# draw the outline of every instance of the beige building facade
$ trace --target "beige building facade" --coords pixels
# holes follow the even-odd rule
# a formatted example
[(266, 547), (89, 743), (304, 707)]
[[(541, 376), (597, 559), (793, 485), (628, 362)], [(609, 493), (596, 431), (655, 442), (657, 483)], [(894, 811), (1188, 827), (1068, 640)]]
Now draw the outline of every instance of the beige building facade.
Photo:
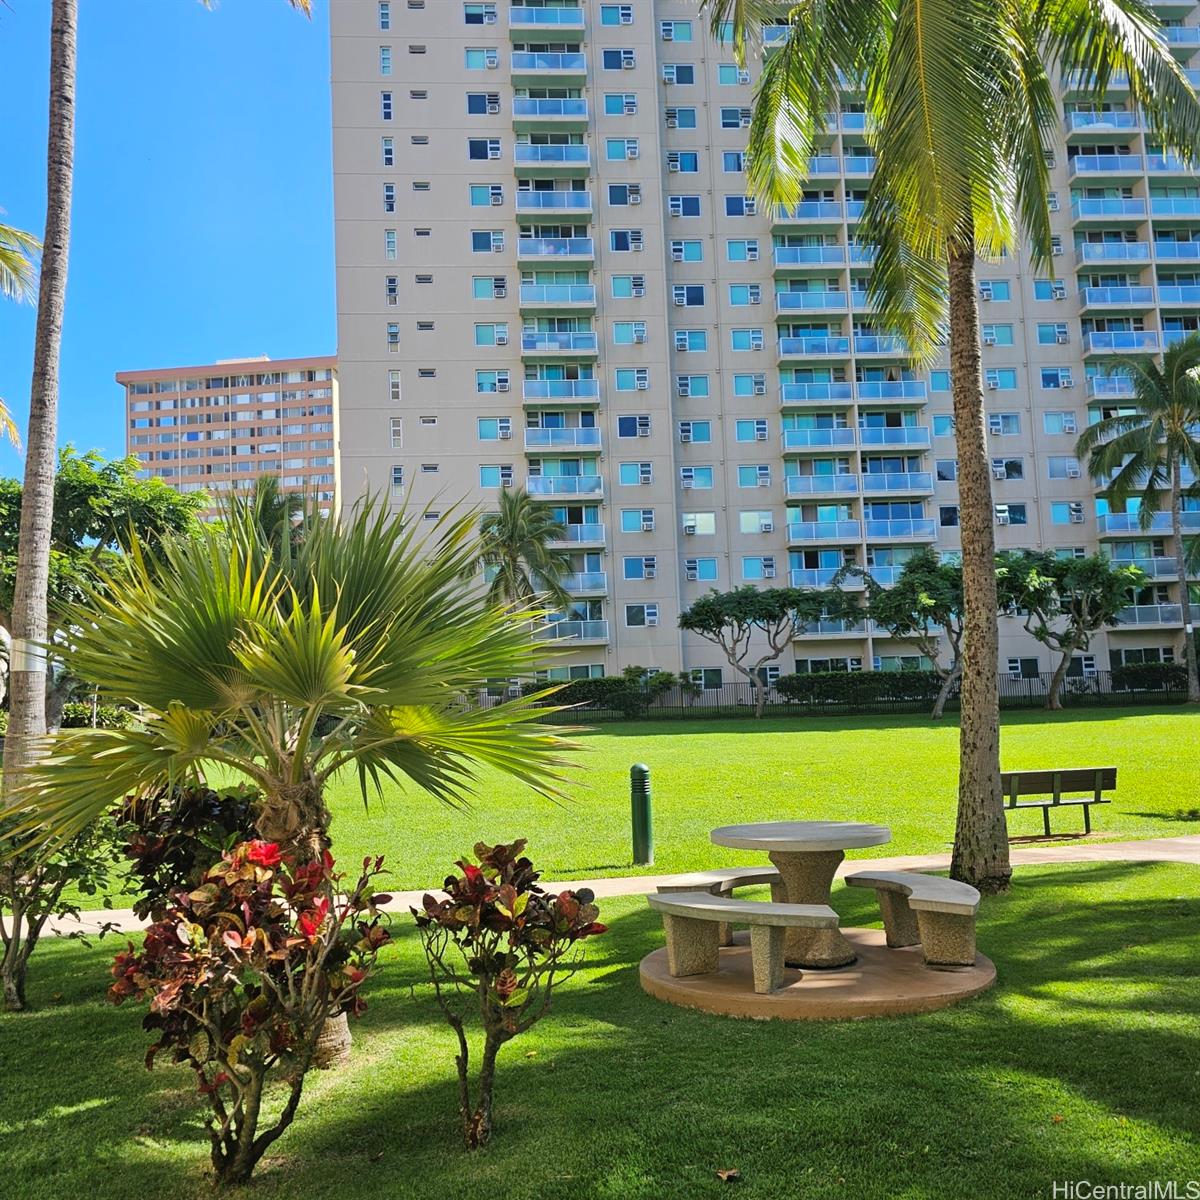
[(182, 493), (206, 492), (217, 503), (224, 492), (244, 488), (265, 473), (279, 476), (283, 490), (311, 494), (326, 510), (335, 512), (339, 495), (337, 461), (338, 420), (337, 361), (333, 355), (274, 360), (264, 357), (227, 360), (205, 365), (120, 372), (115, 377), (126, 393), (127, 452), (138, 459), (143, 476), (160, 478)]
[[(567, 530), (576, 602), (545, 634), (568, 650), (548, 668), (556, 678), (615, 672), (629, 664), (696, 673), (708, 685), (733, 676), (715, 648), (677, 629), (678, 612), (708, 590), (746, 584), (821, 587), (848, 561), (889, 582), (918, 547), (959, 552), (953, 430), (947, 369), (911, 370), (903, 343), (875, 321), (864, 293), (872, 249), (856, 240), (856, 223), (873, 166), (861, 97), (848, 92), (830, 119), (803, 201), (790, 212), (763, 212), (746, 193), (744, 145), (758, 64), (740, 70), (691, 3), (542, 3), (331, 0), (342, 478), (347, 501), (368, 489), (434, 512), (461, 499), (488, 510), (503, 486), (521, 486), (553, 509)], [(1200, 185), (1141, 131), (1118, 85), (1101, 111), (1063, 83), (1061, 137), (1048, 157), (1055, 191), (1055, 273), (1041, 278), (1021, 256), (979, 266), (997, 544), (1137, 560), (1153, 583), (1072, 669), (1085, 674), (1117, 664), (1180, 656), (1181, 593), (1162, 516), (1145, 535), (1132, 514), (1110, 513), (1072, 453), (1078, 432), (1129, 396), (1113, 362), (1196, 328), (1200, 312)], [(779, 670), (892, 669), (915, 663), (916, 651), (865, 626), (828, 621), (799, 633)], [(1049, 670), (1051, 654), (1005, 617), (1000, 664), (1016, 675)], [(1171, 47), (1188, 69), (1200, 44), (1195, 4), (1161, 5)]]

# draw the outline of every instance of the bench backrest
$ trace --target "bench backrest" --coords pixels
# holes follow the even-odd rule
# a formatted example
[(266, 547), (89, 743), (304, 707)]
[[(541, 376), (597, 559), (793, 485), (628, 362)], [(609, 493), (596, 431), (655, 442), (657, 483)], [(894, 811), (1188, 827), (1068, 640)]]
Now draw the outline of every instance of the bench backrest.
[(1059, 803), (1064, 793), (1092, 790), (1095, 800), (1100, 801), (1103, 791), (1115, 789), (1117, 769), (1113, 767), (1001, 772), (1002, 786), (1005, 797), (1006, 806), (1012, 807), (1021, 796), (1050, 795), (1054, 804)]

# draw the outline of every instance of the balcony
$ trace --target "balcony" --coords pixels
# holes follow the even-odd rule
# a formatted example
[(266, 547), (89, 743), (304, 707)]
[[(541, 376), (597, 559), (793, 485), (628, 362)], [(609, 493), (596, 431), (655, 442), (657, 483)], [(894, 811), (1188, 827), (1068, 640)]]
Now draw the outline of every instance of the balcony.
[(852, 384), (845, 382), (783, 382), (780, 389), (782, 405), (815, 402), (851, 402), (853, 395)]
[(1147, 172), (1151, 175), (1184, 175), (1191, 176), (1194, 172), (1195, 168), (1189, 165), (1181, 158), (1173, 154), (1156, 152), (1147, 154)]
[(1138, 154), (1088, 154), (1072, 156), (1069, 165), (1069, 177), (1085, 176), (1089, 178), (1140, 176), (1143, 171), (1143, 157)]
[(602, 572), (573, 572), (560, 577), (559, 583), (567, 592), (578, 595), (588, 593), (607, 593), (607, 573)]
[[(1177, 328), (1168, 328), (1162, 332), (1161, 336), (1164, 349), (1180, 341), (1193, 335), (1196, 331), (1195, 329)], [(1185, 485), (1189, 482), (1185, 479)]]
[(828, 636), (863, 635), (865, 629), (863, 621), (846, 619), (822, 619), (817, 621), (804, 623), (797, 622), (795, 629), (796, 636)]
[[(832, 586), (834, 578), (842, 568), (791, 568), (789, 572), (789, 583), (792, 588), (826, 588)], [(853, 577), (849, 577), (841, 584), (846, 590), (854, 589), (857, 583), (860, 588), (862, 584)]]
[(576, 524), (563, 525), (564, 537), (550, 544), (560, 547), (567, 546), (575, 547), (584, 546), (603, 546), (606, 539), (605, 525), (596, 523)]
[(582, 35), (585, 27), (584, 12), (581, 7), (551, 6), (539, 7), (513, 5), (510, 9), (509, 18), (510, 31), (515, 35), (536, 32), (552, 33), (566, 37), (573, 35)]
[(549, 173), (587, 173), (590, 167), (590, 147), (585, 144), (534, 144), (518, 143), (514, 148), (514, 164), (519, 174), (531, 167)]
[(599, 496), (603, 494), (603, 478), (599, 475), (580, 475), (576, 476), (528, 476), (526, 489), (530, 497)]
[(1152, 216), (1160, 218), (1176, 217), (1191, 218), (1200, 216), (1200, 197), (1151, 197), (1150, 204), (1150, 211)]
[(853, 518), (830, 521), (809, 521), (789, 522), (787, 526), (787, 535), (789, 543), (829, 543), (856, 542), (861, 540), (861, 523)]
[(870, 566), (866, 569), (872, 578), (878, 585), (890, 587), (894, 585), (899, 578), (903, 569), (903, 565), (881, 565), (877, 566)]
[(933, 482), (931, 472), (882, 472), (864, 471), (862, 478), (864, 494), (931, 494), (933, 490)]
[(911, 448), (928, 448), (932, 442), (929, 428), (923, 426), (875, 427), (862, 427), (858, 430), (860, 443), (863, 447), (878, 446), (899, 446)]
[(822, 427), (820, 428), (799, 428), (783, 430), (782, 441), (784, 451), (809, 450), (820, 450), (844, 447), (854, 447), (856, 439), (854, 428), (840, 428)]
[(1132, 397), (1134, 393), (1132, 380), (1126, 376), (1100, 376), (1095, 375), (1087, 377), (1085, 390), (1088, 398), (1105, 399), (1115, 399)]
[(550, 641), (607, 642), (609, 637), (607, 620), (560, 620), (546, 625), (534, 630), (534, 639), (538, 641)]
[(521, 350), (523, 354), (553, 354), (567, 356), (595, 356), (598, 352), (598, 334), (593, 331), (530, 331), (522, 333)]
[(827, 474), (823, 475), (785, 475), (785, 491), (787, 496), (806, 497), (828, 497), (849, 496), (858, 495), (858, 476), (849, 474)]
[(531, 98), (518, 96), (513, 99), (513, 127), (533, 128), (543, 124), (552, 127), (576, 125), (582, 128), (588, 124), (588, 101), (584, 98)]
[(905, 339), (896, 335), (855, 335), (854, 340), (854, 351), (856, 355), (873, 356), (898, 356), (907, 357), (910, 353), (908, 345)]
[(514, 83), (552, 80), (556, 82), (583, 81), (587, 75), (587, 60), (585, 54), (578, 52), (536, 52), (514, 51), (511, 57), (511, 72)]
[(843, 205), (836, 201), (800, 201), (791, 208), (783, 205), (776, 206), (774, 224), (779, 225), (796, 223), (837, 224), (841, 222), (844, 214)]
[(1147, 577), (1153, 579), (1178, 579), (1177, 565), (1174, 558), (1159, 556), (1150, 558), (1126, 559), (1120, 559), (1114, 558), (1110, 560), (1114, 568), (1136, 567)]
[(1146, 200), (1137, 198), (1117, 198), (1083, 198), (1075, 201), (1071, 207), (1072, 218), (1077, 221), (1098, 219), (1109, 220), (1120, 220), (1124, 219), (1141, 220), (1145, 218), (1147, 213)]
[(1173, 50), (1181, 50), (1188, 52), (1200, 47), (1200, 26), (1176, 26), (1159, 29), (1159, 35), (1166, 45)]
[(1181, 604), (1162, 603), (1154, 604), (1135, 605), (1120, 610), (1117, 614), (1117, 622), (1119, 626), (1178, 626), (1182, 624), (1182, 608)]
[[(1089, 96), (1095, 92), (1095, 79), (1090, 73), (1076, 70), (1065, 74), (1063, 78), (1064, 90), (1069, 93), (1081, 92)], [(1113, 72), (1110, 76), (1107, 89), (1109, 93), (1114, 93), (1128, 90), (1129, 82), (1127, 72)]]
[(522, 397), (525, 402), (535, 401), (580, 402), (586, 404), (598, 404), (600, 393), (600, 384), (598, 379), (526, 379), (522, 385)]
[(1145, 310), (1153, 307), (1155, 303), (1154, 288), (1147, 286), (1133, 287), (1087, 287), (1080, 289), (1081, 309), (1130, 309)]
[(1200, 286), (1192, 285), (1172, 285), (1158, 287), (1158, 303), (1164, 307), (1200, 307)]
[(846, 247), (842, 245), (827, 245), (825, 246), (778, 246), (773, 249), (773, 261), (776, 268), (805, 267), (819, 267), (844, 264), (846, 260)]
[(846, 200), (845, 206), (847, 221), (853, 223), (861, 219), (865, 206), (864, 201), (858, 200)]
[(1118, 331), (1114, 332), (1096, 332), (1083, 335), (1084, 355), (1115, 353), (1119, 354), (1140, 353), (1156, 353), (1159, 349), (1159, 334), (1153, 331)]
[(850, 354), (850, 338), (840, 336), (781, 336), (778, 340), (778, 352), (780, 358), (810, 357), (827, 358), (844, 358)]
[(587, 448), (598, 449), (601, 445), (601, 432), (599, 428), (591, 427), (569, 427), (565, 428), (526, 428), (524, 436), (525, 449), (570, 448)]
[(877, 159), (873, 156), (861, 156), (849, 155), (842, 158), (845, 176), (854, 176), (865, 177), (874, 174)]
[(777, 315), (798, 311), (847, 311), (847, 293), (843, 291), (780, 291), (775, 293)]
[(866, 538), (871, 541), (896, 539), (901, 540), (936, 540), (936, 525), (933, 519), (921, 518), (909, 519), (868, 519), (864, 521)]
[(857, 398), (860, 402), (913, 401), (925, 402), (927, 398), (927, 385), (925, 381), (905, 380), (903, 381), (875, 381), (861, 382), (856, 385)]
[[(1098, 534), (1102, 536), (1138, 535), (1171, 533), (1171, 516), (1169, 512), (1156, 512), (1152, 514), (1150, 522), (1145, 528), (1142, 524), (1140, 514), (1135, 512), (1101, 514), (1097, 516)], [(1186, 533), (1200, 531), (1200, 513), (1183, 513), (1183, 526)], [(1194, 519), (1190, 527), (1187, 519), (1190, 515)]]
[(518, 238), (518, 259), (540, 262), (549, 259), (567, 261), (595, 261), (594, 240), (589, 237), (560, 237), (538, 238)]
[(520, 283), (520, 303), (522, 308), (548, 307), (553, 308), (581, 308), (594, 309), (596, 305), (596, 287), (590, 284), (548, 284)]
[(821, 176), (841, 176), (841, 160), (835, 155), (816, 155), (809, 158), (807, 176), (809, 178)]
[(1076, 243), (1076, 255), (1082, 263), (1102, 263), (1107, 264), (1148, 262), (1150, 258), (1150, 247), (1148, 242), (1092, 242), (1083, 241)]
[(850, 243), (848, 256), (850, 264), (869, 265), (873, 264), (877, 255), (878, 248), (874, 244)]
[(532, 213), (540, 215), (562, 214), (575, 215), (592, 212), (592, 196), (590, 191), (571, 191), (545, 190), (543, 191), (517, 191), (516, 196), (516, 212), (521, 213)]
[(1154, 256), (1157, 261), (1176, 262), (1200, 262), (1200, 241), (1174, 241), (1161, 239), (1154, 242)]
[(1078, 133), (1087, 134), (1095, 134), (1138, 131), (1143, 127), (1139, 113), (1123, 111), (1075, 112), (1067, 114), (1064, 124), (1065, 132), (1069, 135)]

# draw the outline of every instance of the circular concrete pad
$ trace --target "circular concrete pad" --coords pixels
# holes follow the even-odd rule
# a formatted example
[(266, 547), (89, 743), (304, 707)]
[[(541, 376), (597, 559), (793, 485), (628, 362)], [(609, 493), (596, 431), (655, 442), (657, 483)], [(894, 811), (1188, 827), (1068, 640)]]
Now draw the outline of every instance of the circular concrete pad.
[(856, 962), (840, 970), (785, 970), (784, 985), (771, 995), (754, 993), (748, 934), (735, 933), (735, 946), (721, 948), (718, 972), (675, 979), (668, 974), (665, 947), (652, 952), (640, 962), (640, 982), (646, 993), (667, 1002), (712, 1013), (760, 1019), (856, 1019), (927, 1012), (943, 1008), (980, 993), (993, 984), (997, 973), (991, 960), (979, 954), (973, 967), (940, 969), (925, 966), (920, 946), (889, 950), (882, 929), (849, 928), (840, 930), (859, 954)]

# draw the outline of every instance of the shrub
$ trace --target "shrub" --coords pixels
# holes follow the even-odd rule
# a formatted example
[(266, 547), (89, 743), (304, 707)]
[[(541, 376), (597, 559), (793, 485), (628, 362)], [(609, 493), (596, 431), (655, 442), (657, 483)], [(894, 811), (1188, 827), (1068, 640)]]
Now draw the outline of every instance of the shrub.
[(210, 868), (237, 843), (253, 838), (257, 791), (244, 787), (219, 792), (206, 787), (173, 788), (145, 798), (127, 801), (117, 816), (125, 856), (131, 861), (126, 880), (138, 894), (132, 909), (142, 919), (154, 914), (181, 889), (197, 888)]
[(776, 691), (789, 702), (815, 704), (848, 704), (857, 705), (896, 700), (931, 702), (937, 697), (942, 681), (934, 671), (874, 671), (870, 672), (836, 672), (795, 674), (781, 677), (776, 684)]
[[(95, 711), (95, 727), (103, 729), (129, 729), (133, 723), (134, 714), (126, 709), (110, 705), (98, 705)], [(93, 709), (90, 703), (72, 701), (63, 705), (61, 724), (61, 728), (84, 728), (93, 726)]]
[(1146, 663), (1115, 666), (1111, 673), (1111, 682), (1114, 690), (1150, 691), (1174, 691), (1187, 692), (1187, 665), (1172, 663)]
[[(590, 890), (549, 895), (536, 884), (539, 876), (523, 852), (525, 841), (510, 844), (474, 847), (478, 865), (461, 859), (456, 864), (462, 874), (448, 876), (444, 882), (445, 899), (424, 895), (422, 911), (413, 909), (439, 1006), (458, 1039), (459, 1108), (465, 1145), (473, 1149), (485, 1144), (491, 1135), (493, 1086), (497, 1053), (502, 1045), (527, 1030), (547, 1012), (559, 974), (570, 967), (578, 941), (604, 932)], [(485, 1035), (475, 1098), (471, 1098), (467, 1021), (478, 1013)]]
[[(192, 892), (180, 890), (147, 931), (140, 951), (131, 945), (114, 959), (109, 999), (118, 1005), (129, 999), (151, 1001), (143, 1027), (158, 1034), (145, 1059), (148, 1068), (162, 1052), (192, 1068), (212, 1110), (208, 1123), (212, 1161), (219, 1185), (247, 1182), (263, 1153), (293, 1122), (317, 1042), (328, 1018), (346, 1011), (356, 1016), (366, 1008), (359, 991), (374, 967), (379, 949), (389, 939), (376, 905), (388, 898), (371, 894), (371, 884), (382, 868), (382, 859), (364, 860), (362, 873), (347, 896), (336, 893), (343, 876), (335, 874), (332, 856), (300, 865), (273, 843), (247, 840), (226, 853)], [(262, 1103), (267, 1086), (278, 1079), (287, 1088), (285, 1102), (270, 1124)]]

